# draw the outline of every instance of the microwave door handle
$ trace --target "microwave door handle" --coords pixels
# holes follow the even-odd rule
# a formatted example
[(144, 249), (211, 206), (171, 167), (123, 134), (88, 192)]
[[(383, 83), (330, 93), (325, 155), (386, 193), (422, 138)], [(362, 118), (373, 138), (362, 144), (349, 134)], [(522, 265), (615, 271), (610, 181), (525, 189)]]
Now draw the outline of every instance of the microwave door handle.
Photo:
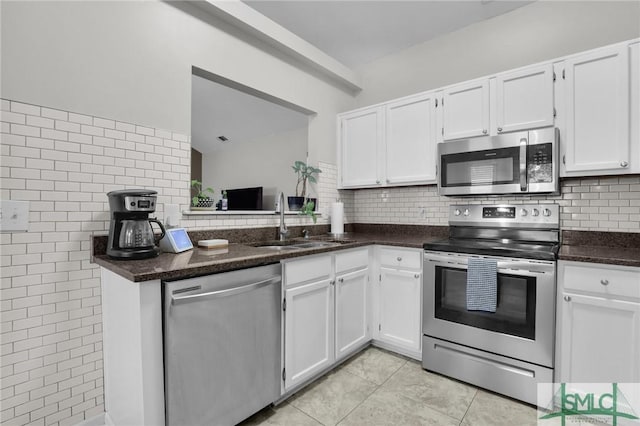
[(527, 138), (521, 138), (520, 141), (520, 188), (523, 192), (527, 190), (527, 177), (526, 173), (527, 165)]

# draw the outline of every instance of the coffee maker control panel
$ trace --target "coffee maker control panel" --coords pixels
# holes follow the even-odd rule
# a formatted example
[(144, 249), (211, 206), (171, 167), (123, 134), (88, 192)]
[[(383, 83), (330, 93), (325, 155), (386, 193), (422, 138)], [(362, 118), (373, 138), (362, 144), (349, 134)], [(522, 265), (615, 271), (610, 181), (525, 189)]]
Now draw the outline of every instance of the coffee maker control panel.
[(134, 196), (126, 196), (124, 202), (124, 206), (127, 211), (134, 212), (155, 212), (155, 207), (156, 197)]

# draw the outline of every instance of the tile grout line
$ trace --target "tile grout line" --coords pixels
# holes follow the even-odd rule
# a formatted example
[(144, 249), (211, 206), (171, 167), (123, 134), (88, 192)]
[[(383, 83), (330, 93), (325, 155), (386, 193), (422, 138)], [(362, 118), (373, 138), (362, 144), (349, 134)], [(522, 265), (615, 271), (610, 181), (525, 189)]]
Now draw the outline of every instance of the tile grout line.
[(460, 421), (459, 425), (461, 426), (464, 421), (466, 416), (468, 413), (471, 406), (475, 400), (475, 399), (478, 394), (479, 390), (480, 389), (476, 387), (474, 395), (465, 412)]
[[(339, 426), (342, 421), (343, 421), (352, 413), (365, 402), (377, 391), (393, 376), (408, 362), (406, 359), (403, 359), (403, 363), (385, 380), (379, 385), (364, 378), (362, 379), (377, 386), (363, 401), (362, 401), (340, 419), (336, 424), (336, 426)], [(360, 377), (347, 371), (346, 372), (355, 376)]]

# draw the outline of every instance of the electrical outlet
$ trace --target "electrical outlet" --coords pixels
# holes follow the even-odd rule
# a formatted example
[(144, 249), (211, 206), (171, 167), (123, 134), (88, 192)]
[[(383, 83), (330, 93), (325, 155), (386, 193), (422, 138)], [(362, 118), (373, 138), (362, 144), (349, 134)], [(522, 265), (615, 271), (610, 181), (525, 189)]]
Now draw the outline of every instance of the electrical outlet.
[(29, 211), (29, 202), (27, 201), (0, 200), (0, 232), (13, 232), (28, 231)]
[(179, 209), (179, 204), (164, 204), (164, 218), (165, 226), (170, 228), (178, 226), (181, 218), (181, 213)]
[(418, 216), (421, 218), (425, 219), (427, 215), (426, 208), (423, 206), (418, 206)]

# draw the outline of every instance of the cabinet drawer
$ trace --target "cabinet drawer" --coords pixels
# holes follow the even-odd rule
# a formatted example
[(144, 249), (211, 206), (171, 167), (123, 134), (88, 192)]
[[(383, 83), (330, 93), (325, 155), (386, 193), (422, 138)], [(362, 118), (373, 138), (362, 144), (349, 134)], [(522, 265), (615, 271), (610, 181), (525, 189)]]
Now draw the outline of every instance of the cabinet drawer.
[(369, 259), (369, 249), (367, 248), (338, 252), (335, 254), (336, 268), (336, 274), (337, 274), (351, 270), (360, 269), (368, 267)]
[(288, 261), (284, 263), (284, 279), (286, 287), (290, 287), (291, 285), (306, 282), (313, 280), (317, 280), (329, 278), (332, 270), (331, 259), (331, 255), (322, 255), (318, 256), (312, 256), (294, 260)]
[(391, 248), (380, 248), (380, 265), (385, 266), (398, 268), (421, 269), (422, 263), (422, 250), (406, 250)]
[(562, 284), (565, 290), (596, 293), (603, 295), (607, 295), (628, 297), (640, 299), (640, 270), (637, 271), (625, 269), (608, 268), (599, 266), (568, 264), (564, 264), (564, 281)]

